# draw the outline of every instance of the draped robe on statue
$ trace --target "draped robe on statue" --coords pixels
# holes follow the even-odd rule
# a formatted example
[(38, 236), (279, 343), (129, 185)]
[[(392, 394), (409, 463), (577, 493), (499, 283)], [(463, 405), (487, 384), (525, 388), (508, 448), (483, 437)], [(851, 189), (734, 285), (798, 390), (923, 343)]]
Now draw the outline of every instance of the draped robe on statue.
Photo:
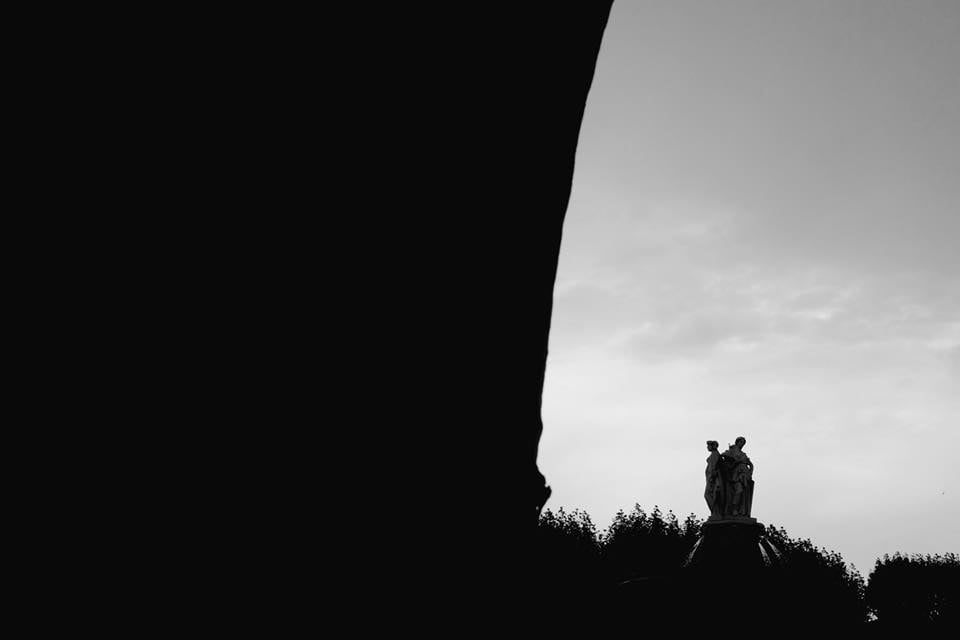
[(730, 447), (721, 455), (720, 468), (723, 485), (724, 502), (723, 513), (724, 517), (750, 517), (751, 513), (754, 483), (752, 479), (753, 466), (748, 456), (735, 445)]

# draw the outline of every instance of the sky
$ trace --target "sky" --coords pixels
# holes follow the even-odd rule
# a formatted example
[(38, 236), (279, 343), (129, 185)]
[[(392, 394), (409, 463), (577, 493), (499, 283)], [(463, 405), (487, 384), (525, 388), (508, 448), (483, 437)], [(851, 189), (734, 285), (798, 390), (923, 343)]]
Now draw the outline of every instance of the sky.
[(558, 270), (543, 402), (544, 428), (538, 462), (554, 492), (547, 508), (585, 509), (602, 530), (618, 510), (640, 506), (708, 516), (703, 496), (707, 439), (718, 440), (722, 450), (742, 434), (756, 470), (753, 517), (840, 553), (866, 576), (883, 553), (960, 552), (960, 2), (953, 0), (702, 0), (616, 1), (605, 33), (583, 121)]

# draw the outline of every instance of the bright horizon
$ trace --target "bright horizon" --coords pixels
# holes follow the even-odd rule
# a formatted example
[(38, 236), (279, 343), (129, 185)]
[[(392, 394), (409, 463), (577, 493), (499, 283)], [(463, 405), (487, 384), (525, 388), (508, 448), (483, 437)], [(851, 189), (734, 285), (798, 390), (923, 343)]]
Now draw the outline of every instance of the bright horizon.
[(716, 439), (724, 450), (740, 434), (747, 438), (745, 450), (756, 465), (753, 517), (838, 552), (866, 576), (883, 553), (956, 553), (960, 522), (960, 338), (960, 3), (929, 0), (895, 3), (870, 0), (620, 2), (613, 4), (584, 118), (559, 263), (543, 404), (544, 428), (538, 462), (554, 492), (546, 508), (584, 509), (603, 530), (618, 509), (672, 509), (681, 520), (690, 512), (707, 517), (703, 494), (707, 439)]

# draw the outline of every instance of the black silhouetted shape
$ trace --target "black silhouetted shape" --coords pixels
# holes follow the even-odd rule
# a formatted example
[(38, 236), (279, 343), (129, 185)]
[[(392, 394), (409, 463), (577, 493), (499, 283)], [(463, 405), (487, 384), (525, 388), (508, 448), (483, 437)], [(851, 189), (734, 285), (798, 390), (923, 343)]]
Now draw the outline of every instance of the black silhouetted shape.
[(960, 630), (960, 557), (955, 553), (940, 555), (905, 555), (898, 553), (878, 559), (870, 575), (866, 593), (866, 599), (880, 626), (884, 627), (922, 630), (936, 628)]
[(589, 611), (596, 627), (619, 631), (653, 630), (698, 632), (699, 628), (748, 628), (755, 632), (781, 633), (787, 620), (791, 629), (857, 629), (868, 623), (863, 578), (836, 553), (816, 547), (809, 540), (793, 539), (782, 529), (767, 527), (761, 535), (780, 555), (774, 563), (763, 563), (758, 553), (755, 561), (736, 555), (693, 566), (687, 560), (700, 535), (704, 522), (692, 514), (681, 523), (672, 512), (663, 513), (658, 507), (648, 514), (637, 505), (630, 513), (619, 512), (606, 530), (598, 532), (589, 515), (582, 511), (547, 510), (540, 521), (538, 540), (544, 574), (551, 580), (549, 593), (566, 620), (576, 611)]
[[(357, 127), (357, 162), (369, 172), (343, 213), (365, 223), (357, 236), (329, 240), (354, 247), (354, 257), (329, 276), (334, 282), (345, 272), (357, 280), (357, 306), (346, 309), (363, 337), (353, 370), (335, 373), (351, 377), (363, 391), (356, 405), (356, 427), (385, 452), (381, 460), (370, 462), (362, 448), (357, 468), (373, 468), (380, 483), (364, 496), (377, 506), (369, 516), (369, 574), (391, 577), (397, 615), (419, 616), (416, 620), (481, 620), (505, 614), (510, 607), (533, 611), (542, 585), (532, 562), (537, 519), (549, 494), (536, 458), (543, 425), (540, 414), (555, 278), (581, 123), (611, 3), (603, 0), (577, 3), (448, 3), (435, 10), (400, 4), (390, 10), (392, 22), (378, 10), (371, 19), (378, 29), (358, 35), (357, 46), (343, 55), (363, 57), (367, 45), (381, 44), (357, 84), (373, 94), (365, 104), (363, 127)], [(379, 597), (382, 581), (361, 586)]]

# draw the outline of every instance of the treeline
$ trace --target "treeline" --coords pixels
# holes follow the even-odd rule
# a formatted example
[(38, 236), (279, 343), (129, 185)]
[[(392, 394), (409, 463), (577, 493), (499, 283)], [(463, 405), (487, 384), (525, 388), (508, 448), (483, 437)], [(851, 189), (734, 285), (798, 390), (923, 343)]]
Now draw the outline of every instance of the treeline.
[(866, 602), (878, 618), (896, 625), (911, 626), (927, 623), (960, 628), (960, 557), (955, 553), (940, 555), (906, 555), (898, 553), (892, 556), (886, 555), (877, 561), (866, 589)]
[(880, 558), (867, 579), (845, 562), (840, 554), (790, 536), (783, 528), (767, 527), (764, 535), (783, 553), (778, 563), (743, 581), (736, 575), (694, 575), (683, 568), (699, 537), (702, 520), (692, 514), (682, 521), (671, 511), (663, 512), (657, 506), (649, 514), (637, 504), (630, 513), (619, 511), (608, 528), (599, 531), (586, 511), (547, 510), (541, 515), (537, 532), (538, 568), (552, 599), (568, 609), (604, 609), (613, 616), (631, 616), (639, 613), (680, 617), (721, 615), (728, 610), (732, 620), (745, 617), (759, 624), (790, 620), (792, 625), (851, 627), (870, 623), (869, 628), (916, 626), (957, 627), (960, 608), (960, 563), (956, 554), (917, 556), (897, 555)]

